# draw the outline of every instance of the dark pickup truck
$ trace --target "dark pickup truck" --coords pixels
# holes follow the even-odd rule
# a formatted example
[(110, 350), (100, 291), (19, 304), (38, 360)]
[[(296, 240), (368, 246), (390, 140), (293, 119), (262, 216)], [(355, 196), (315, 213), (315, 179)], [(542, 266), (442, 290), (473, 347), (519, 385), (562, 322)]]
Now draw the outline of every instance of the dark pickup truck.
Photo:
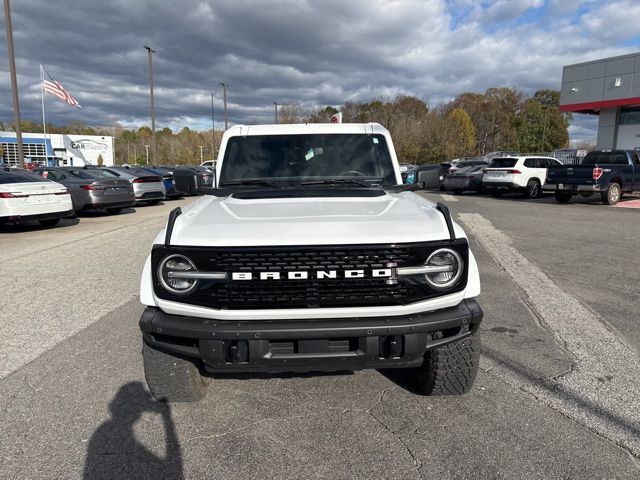
[(640, 190), (640, 158), (637, 151), (631, 150), (597, 150), (588, 153), (580, 165), (560, 165), (549, 168), (546, 182), (543, 187), (543, 191), (554, 191), (557, 202), (562, 203), (569, 203), (573, 195), (579, 194), (586, 197), (599, 192), (604, 204), (613, 205), (620, 200), (624, 192), (631, 192), (635, 190)]

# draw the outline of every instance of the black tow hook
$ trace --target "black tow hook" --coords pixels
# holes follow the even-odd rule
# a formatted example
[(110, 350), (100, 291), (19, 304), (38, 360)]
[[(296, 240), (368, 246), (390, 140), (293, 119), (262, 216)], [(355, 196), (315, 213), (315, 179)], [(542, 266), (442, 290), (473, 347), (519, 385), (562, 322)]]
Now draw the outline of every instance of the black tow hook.
[(395, 358), (401, 358), (403, 351), (403, 341), (404, 339), (402, 335), (395, 335), (393, 336), (383, 336), (379, 337), (379, 352), (380, 358), (386, 358), (384, 359)]
[(245, 363), (248, 362), (248, 342), (244, 340), (230, 341), (226, 350), (226, 361), (233, 364)]

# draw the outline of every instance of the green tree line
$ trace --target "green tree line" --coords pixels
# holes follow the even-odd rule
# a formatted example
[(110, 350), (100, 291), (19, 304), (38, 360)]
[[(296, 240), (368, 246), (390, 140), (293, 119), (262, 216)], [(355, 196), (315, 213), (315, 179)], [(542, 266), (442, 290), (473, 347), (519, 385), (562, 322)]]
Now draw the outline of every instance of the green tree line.
[[(430, 107), (418, 97), (401, 95), (392, 100), (375, 99), (367, 102), (346, 102), (338, 108), (331, 106), (308, 111), (299, 104), (283, 105), (279, 111), (279, 123), (328, 122), (333, 113), (342, 112), (343, 122), (379, 122), (390, 131), (400, 161), (417, 164), (438, 162), (466, 156), (475, 156), (498, 150), (510, 150), (522, 152), (546, 152), (569, 146), (568, 126), (572, 116), (559, 110), (559, 91), (541, 90), (528, 97), (518, 90), (507, 88), (491, 88), (483, 93), (463, 93), (444, 105)], [(212, 159), (218, 150), (223, 131), (197, 131), (185, 127), (176, 132), (164, 127), (156, 132), (159, 164), (197, 164), (202, 159)], [(116, 163), (142, 164), (146, 162), (146, 145), (151, 145), (151, 129), (145, 126), (135, 129), (119, 127), (90, 127), (76, 121), (64, 126), (47, 125), (47, 132), (86, 135), (107, 135), (115, 137), (115, 151)], [(22, 126), (23, 132), (42, 132), (42, 125), (24, 120)], [(0, 124), (0, 130), (12, 129), (10, 124)]]

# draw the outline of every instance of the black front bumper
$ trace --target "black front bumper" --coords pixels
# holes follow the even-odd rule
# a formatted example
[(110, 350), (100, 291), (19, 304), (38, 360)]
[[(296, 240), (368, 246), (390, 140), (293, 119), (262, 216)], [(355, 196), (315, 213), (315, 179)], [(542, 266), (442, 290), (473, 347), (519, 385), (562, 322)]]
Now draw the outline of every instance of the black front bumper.
[(301, 320), (251, 321), (224, 321), (167, 314), (154, 307), (147, 307), (141, 316), (139, 324), (145, 342), (152, 347), (170, 354), (202, 360), (207, 371), (266, 372), (356, 370), (366, 368), (412, 367), (421, 365), (424, 353), (433, 348), (468, 337), (478, 329), (484, 313), (474, 299), (466, 299), (455, 307), (405, 316)]

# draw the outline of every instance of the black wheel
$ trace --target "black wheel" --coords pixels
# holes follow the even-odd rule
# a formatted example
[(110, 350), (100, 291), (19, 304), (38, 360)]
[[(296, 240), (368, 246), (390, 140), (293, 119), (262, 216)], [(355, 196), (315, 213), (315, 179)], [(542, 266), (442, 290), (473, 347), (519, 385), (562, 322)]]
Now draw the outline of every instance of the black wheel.
[(500, 190), (491, 190), (491, 196), (498, 198), (502, 196), (503, 194), (504, 193)]
[(122, 211), (123, 209), (123, 207), (119, 207), (115, 208), (107, 208), (106, 211), (111, 214), (116, 214)]
[(149, 200), (151, 201), (147, 201), (147, 204), (151, 206), (157, 205), (160, 201), (161, 200)]
[(558, 203), (566, 204), (570, 202), (572, 197), (572, 193), (560, 192), (556, 192), (555, 194), (555, 198)]
[(58, 224), (60, 220), (61, 219), (48, 219), (44, 220), (39, 220), (40, 225), (48, 227), (52, 227)]
[(532, 199), (538, 198), (541, 194), (541, 187), (539, 181), (535, 180), (536, 179), (531, 179), (527, 184), (524, 194), (525, 198)]
[(614, 205), (618, 203), (621, 198), (622, 194), (620, 185), (617, 183), (611, 183), (607, 186), (607, 190), (601, 194), (602, 198), (602, 202), (607, 205)]
[(471, 337), (439, 347), (426, 353), (423, 365), (417, 371), (417, 384), (419, 391), (426, 395), (459, 395), (469, 392), (473, 385), (479, 365), (481, 343), (479, 329)]
[(459, 195), (463, 193), (463, 190), (459, 189), (455, 189), (451, 191), (453, 192), (452, 193), (456, 195)]
[(144, 371), (147, 384), (154, 398), (158, 400), (165, 400), (171, 402), (193, 402), (202, 399), (206, 393), (207, 383), (200, 373), (199, 369), (195, 363), (188, 359), (167, 354), (151, 347), (143, 342), (143, 357)]

